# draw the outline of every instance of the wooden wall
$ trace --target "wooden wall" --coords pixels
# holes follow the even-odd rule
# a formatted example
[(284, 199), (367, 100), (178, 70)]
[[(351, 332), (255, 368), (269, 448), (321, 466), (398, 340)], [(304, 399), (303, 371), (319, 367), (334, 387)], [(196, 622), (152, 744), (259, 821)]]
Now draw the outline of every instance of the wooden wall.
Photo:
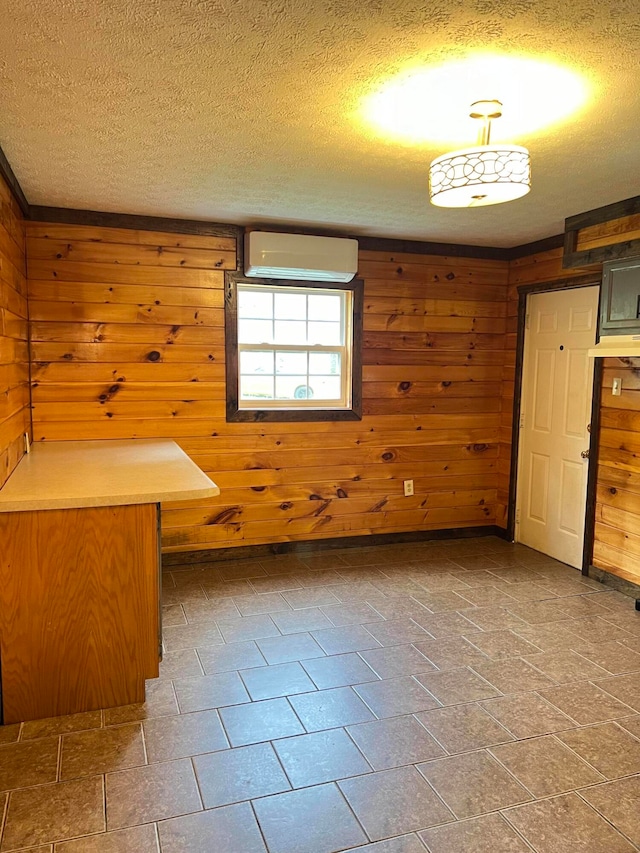
[(2, 486), (24, 453), (24, 433), (29, 431), (29, 372), (26, 269), (24, 223), (20, 209), (5, 182), (0, 176), (0, 487)]
[[(364, 419), (360, 422), (303, 424), (226, 424), (225, 417), (223, 326), (223, 270), (235, 267), (235, 245), (232, 239), (41, 223), (28, 224), (28, 271), (32, 331), (34, 440), (56, 440), (161, 436), (174, 438), (222, 488), (220, 498), (164, 506), (163, 541), (166, 552), (298, 540), (495, 524), (499, 508), (497, 495), (508, 267), (505, 262), (374, 252), (361, 252), (359, 273), (365, 280)], [(414, 479), (415, 496), (403, 497), (403, 479)]]
[[(640, 359), (616, 359), (604, 359), (604, 367), (600, 416), (599, 455), (594, 553), (593, 562), (595, 566), (640, 584)], [(594, 266), (567, 270), (562, 268), (562, 249), (522, 258), (510, 264), (509, 283), (508, 329), (501, 442), (501, 463), (510, 451), (511, 423), (508, 418), (509, 398), (513, 391), (513, 365), (515, 359), (518, 295), (518, 285), (569, 279), (592, 272), (600, 276), (601, 266)], [(606, 236), (610, 243), (612, 234), (618, 243), (624, 236), (624, 223), (617, 221), (587, 229), (579, 248), (592, 248), (605, 244), (596, 242)], [(611, 384), (614, 376), (623, 378), (622, 396), (612, 397)], [(501, 489), (509, 483), (508, 464), (505, 471), (501, 470)], [(638, 228), (637, 217), (625, 217), (629, 229)]]

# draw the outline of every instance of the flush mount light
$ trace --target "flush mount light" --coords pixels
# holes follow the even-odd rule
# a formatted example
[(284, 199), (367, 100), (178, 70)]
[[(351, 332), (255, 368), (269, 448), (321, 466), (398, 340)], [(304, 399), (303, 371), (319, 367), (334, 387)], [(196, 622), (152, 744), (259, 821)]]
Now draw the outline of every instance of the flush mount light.
[(528, 150), (524, 147), (504, 144), (490, 145), (491, 122), (502, 115), (502, 105), (498, 100), (475, 101), (471, 106), (470, 117), (482, 122), (477, 146), (447, 153), (435, 159), (430, 165), (429, 180), (430, 201), (439, 207), (462, 208), (486, 206), (514, 200), (523, 196), (530, 191), (530, 158)]

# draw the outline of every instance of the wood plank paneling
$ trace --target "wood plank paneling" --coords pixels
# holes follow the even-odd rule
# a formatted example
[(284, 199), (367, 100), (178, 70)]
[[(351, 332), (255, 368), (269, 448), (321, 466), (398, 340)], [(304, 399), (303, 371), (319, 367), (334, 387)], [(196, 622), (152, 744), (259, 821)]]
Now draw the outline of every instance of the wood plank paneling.
[[(360, 274), (365, 280), (363, 420), (359, 422), (285, 423), (225, 423), (223, 314), (223, 270), (230, 267), (236, 251), (229, 239), (43, 223), (28, 224), (29, 292), (32, 307), (33, 411), (36, 441), (159, 436), (175, 438), (197, 463), (221, 484), (220, 499), (166, 506), (162, 517), (164, 549), (173, 551), (345, 536), (495, 524), (496, 515), (508, 273), (506, 262), (449, 257), (361, 252)], [(404, 498), (402, 480), (414, 479), (415, 496)]]
[(24, 453), (24, 432), (30, 433), (28, 323), (25, 233), (22, 212), (6, 184), (0, 177), (0, 488), (10, 475)]

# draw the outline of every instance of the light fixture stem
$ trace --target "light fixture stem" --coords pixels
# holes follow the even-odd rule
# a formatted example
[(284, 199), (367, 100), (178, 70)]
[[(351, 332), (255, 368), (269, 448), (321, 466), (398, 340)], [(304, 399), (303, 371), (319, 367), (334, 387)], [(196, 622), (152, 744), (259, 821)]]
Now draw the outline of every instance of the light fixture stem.
[(478, 143), (480, 145), (487, 145), (490, 143), (491, 123), (491, 118), (487, 116), (483, 116), (481, 127), (479, 132)]

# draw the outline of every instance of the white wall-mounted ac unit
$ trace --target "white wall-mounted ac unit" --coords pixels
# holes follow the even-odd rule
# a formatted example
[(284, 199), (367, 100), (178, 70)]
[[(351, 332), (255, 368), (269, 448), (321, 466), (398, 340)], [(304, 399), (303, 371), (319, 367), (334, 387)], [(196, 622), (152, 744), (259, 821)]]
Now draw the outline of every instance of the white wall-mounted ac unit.
[(252, 231), (245, 236), (245, 255), (244, 272), (247, 277), (256, 277), (318, 281), (349, 282), (355, 275), (358, 265), (358, 241), (353, 239), (270, 232)]

